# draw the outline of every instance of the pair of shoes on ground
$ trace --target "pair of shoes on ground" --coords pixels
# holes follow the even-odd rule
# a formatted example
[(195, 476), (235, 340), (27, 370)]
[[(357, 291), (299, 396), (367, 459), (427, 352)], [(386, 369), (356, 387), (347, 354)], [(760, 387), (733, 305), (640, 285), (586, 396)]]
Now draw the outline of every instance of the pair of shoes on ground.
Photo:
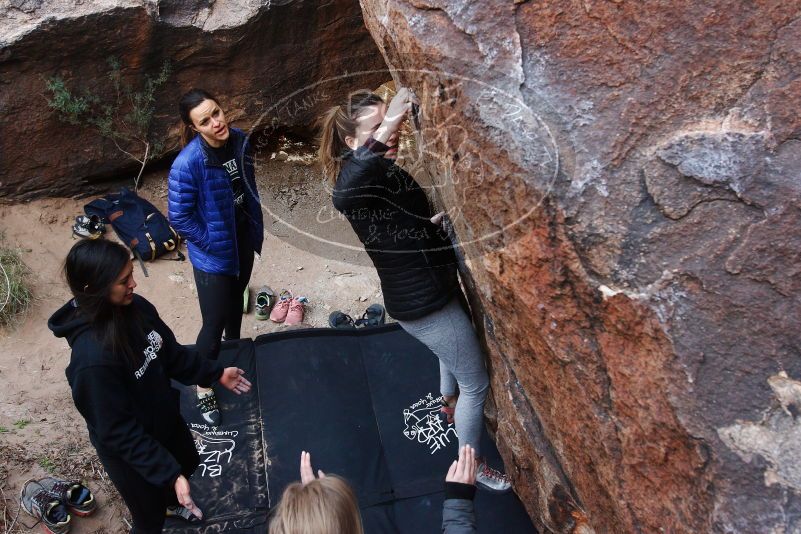
[(64, 480), (54, 477), (47, 477), (37, 480), (29, 480), (23, 486), (20, 497), (21, 506), (26, 512), (40, 522), (45, 530), (53, 534), (65, 534), (71, 529), (71, 515), (83, 517), (92, 514), (96, 509), (97, 503), (91, 491), (82, 482)]
[(329, 316), (329, 325), (331, 328), (344, 329), (353, 329), (359, 327), (379, 326), (385, 324), (386, 313), (384, 307), (380, 304), (371, 304), (367, 309), (360, 319), (355, 320), (350, 316), (339, 310), (332, 312)]
[(305, 304), (309, 300), (305, 297), (293, 297), (291, 293), (287, 290), (282, 290), (279, 299), (270, 313), (269, 319), (276, 323), (282, 323), (289, 326), (298, 325), (303, 321), (305, 310)]
[(72, 230), (74, 235), (82, 238), (97, 239), (105, 232), (105, 225), (103, 224), (98, 216), (94, 215), (90, 217), (85, 215), (80, 215), (76, 217)]

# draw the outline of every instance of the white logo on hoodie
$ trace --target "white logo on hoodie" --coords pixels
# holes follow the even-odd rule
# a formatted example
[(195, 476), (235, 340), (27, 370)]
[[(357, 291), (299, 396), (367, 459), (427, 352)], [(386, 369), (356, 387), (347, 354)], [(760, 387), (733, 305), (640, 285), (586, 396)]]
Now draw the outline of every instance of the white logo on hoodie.
[(161, 348), (163, 344), (162, 337), (154, 330), (147, 335), (149, 346), (144, 349), (145, 360), (142, 365), (135, 373), (135, 377), (139, 379), (143, 376), (151, 361), (157, 358), (157, 353)]

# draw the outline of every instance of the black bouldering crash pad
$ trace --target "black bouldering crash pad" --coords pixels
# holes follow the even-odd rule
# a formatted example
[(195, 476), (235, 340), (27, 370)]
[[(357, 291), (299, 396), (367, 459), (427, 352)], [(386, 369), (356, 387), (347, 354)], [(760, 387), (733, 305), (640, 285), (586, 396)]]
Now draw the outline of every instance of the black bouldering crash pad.
[[(193, 432), (202, 462), (192, 479), (193, 496), (206, 517), (203, 525), (190, 527), (193, 532), (266, 532), (269, 509), (277, 504), (286, 485), (299, 479), (300, 451), (311, 451), (313, 467), (348, 479), (358, 497), (366, 533), (433, 534), (441, 531), (444, 475), (459, 451), (456, 429), (439, 419), (439, 374), (437, 358), (423, 345), (395, 325), (355, 330), (307, 329), (266, 334), (252, 340), (225, 343), (220, 358), (224, 363), (244, 368), (255, 389), (240, 397), (215, 386), (224, 417), (220, 428), (207, 428), (196, 413), (192, 388), (182, 388), (182, 411)], [(478, 491), (475, 502), (478, 532), (537, 532), (514, 493), (499, 495)], [(503, 467), (496, 449), (485, 432), (481, 450), (492, 466)], [(176, 532), (188, 526), (171, 519), (167, 531)]]

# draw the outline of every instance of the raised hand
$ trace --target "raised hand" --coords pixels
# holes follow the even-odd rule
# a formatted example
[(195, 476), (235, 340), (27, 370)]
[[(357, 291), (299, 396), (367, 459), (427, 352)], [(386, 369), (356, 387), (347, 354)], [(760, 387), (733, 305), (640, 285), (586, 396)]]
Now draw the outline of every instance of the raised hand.
[(383, 143), (387, 142), (390, 138), (397, 130), (412, 108), (412, 105), (418, 102), (415, 96), (405, 87), (400, 87), (392, 99), (388, 107), (383, 120), (380, 126), (373, 134), (373, 138)]
[(244, 376), (244, 372), (242, 369), (235, 367), (229, 367), (224, 369), (223, 373), (219, 381), (225, 388), (237, 394), (247, 393), (251, 388), (251, 384)]
[(450, 467), (446, 477), (446, 482), (454, 482), (475, 485), (477, 465), (475, 451), (469, 444), (459, 448), (459, 455), (458, 460), (454, 461)]
[[(302, 450), (300, 464), (301, 483), (304, 485), (316, 479), (312, 468), (310, 454), (310, 453)], [(318, 478), (325, 478), (325, 474), (322, 470), (318, 470)]]

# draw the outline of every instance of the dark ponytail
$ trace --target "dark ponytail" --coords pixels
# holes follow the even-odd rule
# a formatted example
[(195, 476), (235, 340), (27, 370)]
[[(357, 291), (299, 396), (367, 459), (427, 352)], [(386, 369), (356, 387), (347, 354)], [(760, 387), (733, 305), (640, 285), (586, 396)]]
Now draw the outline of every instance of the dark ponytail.
[(187, 145), (194, 137), (197, 133), (192, 128), (193, 124), (190, 115), (191, 110), (198, 106), (205, 100), (212, 100), (219, 106), (218, 100), (208, 92), (202, 89), (193, 88), (182, 96), (179, 102), (179, 114), (182, 122), (180, 134), (182, 147)]
[(123, 358), (135, 367), (141, 362), (141, 355), (134, 351), (133, 344), (139, 340), (129, 332), (141, 332), (141, 323), (134, 307), (113, 305), (109, 299), (110, 290), (131, 258), (130, 251), (118, 243), (102, 239), (95, 240), (81, 240), (72, 247), (67, 256), (64, 266), (65, 277), (78, 307), (78, 311), (88, 319), (97, 333), (104, 347), (109, 350), (117, 357)]

